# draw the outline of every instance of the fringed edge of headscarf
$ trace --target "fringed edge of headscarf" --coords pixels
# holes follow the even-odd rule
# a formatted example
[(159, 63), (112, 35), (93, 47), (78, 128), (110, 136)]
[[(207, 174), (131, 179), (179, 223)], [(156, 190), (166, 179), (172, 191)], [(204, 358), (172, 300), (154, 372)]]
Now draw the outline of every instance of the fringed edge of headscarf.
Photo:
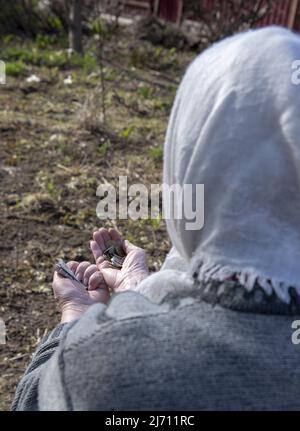
[(282, 281), (278, 281), (273, 278), (259, 274), (251, 269), (237, 269), (227, 265), (217, 264), (209, 260), (202, 257), (193, 262), (191, 270), (193, 279), (202, 282), (206, 282), (210, 280), (224, 281), (233, 280), (237, 282), (249, 292), (251, 292), (257, 284), (269, 297), (274, 293), (281, 301), (289, 305), (291, 301), (290, 289), (293, 287), (300, 296), (300, 286), (290, 285)]

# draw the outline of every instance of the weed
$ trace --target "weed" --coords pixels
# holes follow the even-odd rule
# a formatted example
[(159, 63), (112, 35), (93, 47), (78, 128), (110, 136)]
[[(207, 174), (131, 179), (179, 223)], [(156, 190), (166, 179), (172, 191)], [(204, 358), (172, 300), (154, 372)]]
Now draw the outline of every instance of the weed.
[(53, 181), (51, 180), (49, 180), (46, 184), (46, 189), (51, 196), (53, 196), (57, 195), (57, 190), (55, 185)]
[(35, 41), (37, 48), (42, 49), (52, 48), (55, 45), (59, 44), (60, 46), (65, 43), (67, 39), (64, 37), (60, 36), (57, 34), (49, 34), (51, 35), (45, 34), (38, 34)]
[(124, 139), (128, 140), (132, 134), (132, 133), (134, 130), (135, 129), (134, 126), (129, 126), (125, 128), (122, 132), (122, 134), (121, 134)]
[(157, 147), (153, 147), (149, 149), (149, 156), (155, 163), (159, 163), (162, 162), (163, 158), (163, 147), (161, 146)]
[(88, 53), (83, 56), (81, 56), (77, 54), (73, 54), (71, 57), (70, 61), (71, 65), (77, 67), (81, 67), (84, 71), (89, 72), (93, 71), (93, 70), (97, 69), (98, 65), (97, 58), (93, 55)]
[(103, 157), (106, 156), (111, 146), (111, 141), (108, 139), (98, 147), (97, 151), (99, 155)]
[(152, 87), (146, 86), (140, 86), (137, 91), (139, 95), (140, 95), (145, 99), (150, 99), (154, 92), (154, 89)]
[(7, 62), (6, 65), (6, 72), (7, 76), (12, 76), (16, 77), (17, 76), (24, 75), (24, 74), (26, 70), (26, 65), (21, 61), (16, 61), (14, 62)]
[(153, 229), (156, 230), (160, 228), (161, 227), (161, 223), (162, 219), (160, 214), (155, 218), (150, 219), (150, 223)]

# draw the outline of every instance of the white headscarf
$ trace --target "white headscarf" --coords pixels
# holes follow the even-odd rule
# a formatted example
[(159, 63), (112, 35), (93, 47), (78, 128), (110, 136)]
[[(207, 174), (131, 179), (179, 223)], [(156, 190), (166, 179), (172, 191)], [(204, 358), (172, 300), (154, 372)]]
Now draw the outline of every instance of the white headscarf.
[[(168, 184), (205, 184), (205, 227), (198, 231), (187, 231), (185, 227), (187, 220), (167, 220), (167, 228), (174, 247), (162, 268), (169, 269), (168, 274), (159, 273), (145, 281), (141, 290), (149, 288), (159, 280), (178, 279), (179, 285), (196, 271), (200, 281), (211, 278), (221, 280), (235, 274), (239, 282), (250, 291), (256, 282), (270, 295), (273, 291), (284, 303), (290, 303), (289, 289), (292, 285), (300, 295), (300, 85), (295, 85), (292, 80), (292, 65), (295, 60), (300, 60), (300, 38), (288, 30), (276, 27), (245, 32), (216, 44), (198, 57), (189, 67), (178, 90), (171, 116), (166, 137), (164, 167), (164, 182)], [(173, 267), (182, 270), (180, 277)]]

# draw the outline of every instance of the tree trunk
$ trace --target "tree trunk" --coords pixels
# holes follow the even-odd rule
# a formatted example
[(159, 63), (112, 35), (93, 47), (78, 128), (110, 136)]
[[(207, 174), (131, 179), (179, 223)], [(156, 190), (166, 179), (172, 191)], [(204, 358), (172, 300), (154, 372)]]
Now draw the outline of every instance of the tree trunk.
[(81, 13), (81, 0), (69, 0), (69, 47), (75, 52), (81, 54), (82, 52), (82, 36)]

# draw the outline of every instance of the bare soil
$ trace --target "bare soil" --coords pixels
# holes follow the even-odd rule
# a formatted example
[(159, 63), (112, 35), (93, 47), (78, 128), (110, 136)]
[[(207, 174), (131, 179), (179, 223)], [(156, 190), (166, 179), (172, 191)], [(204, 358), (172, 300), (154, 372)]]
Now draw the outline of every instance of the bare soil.
[[(128, 183), (141, 183), (147, 186), (153, 183), (160, 183), (162, 178), (162, 163), (161, 150), (168, 118), (177, 85), (184, 70), (194, 53), (154, 48), (147, 42), (138, 41), (132, 32), (123, 29), (120, 34), (107, 42), (103, 53), (105, 85), (105, 120), (103, 116), (101, 74), (98, 70), (86, 72), (80, 67), (49, 67), (27, 64), (26, 69), (18, 76), (8, 76), (6, 85), (0, 86), (0, 180), (1, 184), (0, 215), (0, 318), (4, 320), (7, 328), (7, 343), (0, 346), (0, 410), (9, 409), (16, 386), (42, 336), (57, 325), (60, 317), (51, 289), (54, 261), (59, 257), (69, 260), (92, 260), (88, 244), (93, 230), (104, 225), (117, 227), (125, 237), (148, 251), (151, 271), (158, 270), (170, 246), (164, 222), (159, 220), (148, 220), (103, 222), (96, 217), (97, 186), (107, 181), (117, 185), (119, 175), (128, 175)], [(25, 78), (34, 73), (42, 80), (38, 83), (28, 83)], [(86, 49), (91, 51), (95, 40), (85, 40)], [(63, 83), (70, 75), (72, 84)], [(35, 45), (33, 41), (31, 46), (23, 49), (34, 49)], [(151, 64), (151, 56), (158, 56)], [(60, 47), (50, 47), (56, 52)]]

